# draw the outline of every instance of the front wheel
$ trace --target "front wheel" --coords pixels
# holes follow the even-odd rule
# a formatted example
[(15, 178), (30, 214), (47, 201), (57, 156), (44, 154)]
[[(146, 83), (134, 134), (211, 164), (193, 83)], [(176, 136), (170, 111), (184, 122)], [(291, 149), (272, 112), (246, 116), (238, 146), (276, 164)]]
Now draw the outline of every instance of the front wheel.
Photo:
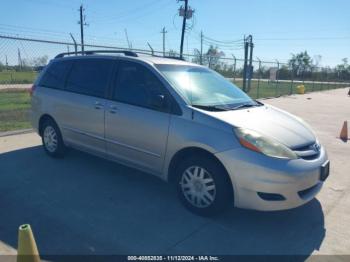
[(217, 214), (223, 211), (229, 204), (233, 204), (233, 197), (232, 186), (225, 169), (216, 161), (210, 158), (200, 157), (195, 157), (184, 160), (177, 169), (177, 191), (180, 199), (184, 206), (190, 210), (190, 211), (203, 216), (208, 216)]
[(52, 157), (63, 157), (66, 148), (65, 147), (62, 137), (61, 133), (57, 125), (53, 120), (49, 119), (44, 122), (42, 129), (42, 141), (44, 149), (47, 154)]

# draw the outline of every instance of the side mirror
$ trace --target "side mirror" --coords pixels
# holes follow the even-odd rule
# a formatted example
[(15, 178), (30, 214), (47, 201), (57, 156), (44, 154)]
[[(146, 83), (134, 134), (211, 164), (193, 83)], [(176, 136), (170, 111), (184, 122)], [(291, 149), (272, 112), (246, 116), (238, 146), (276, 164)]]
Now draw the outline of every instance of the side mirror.
[(151, 99), (150, 103), (151, 107), (155, 108), (156, 109), (165, 109), (167, 106), (167, 100), (165, 95), (157, 94), (159, 95), (155, 95), (151, 97)]

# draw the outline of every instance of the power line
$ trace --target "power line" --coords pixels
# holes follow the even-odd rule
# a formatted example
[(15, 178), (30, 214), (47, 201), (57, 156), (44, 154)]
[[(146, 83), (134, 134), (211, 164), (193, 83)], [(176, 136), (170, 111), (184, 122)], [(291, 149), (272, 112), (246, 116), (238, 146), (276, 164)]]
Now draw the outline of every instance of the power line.
[(9, 28), (11, 30), (18, 30), (16, 29), (27, 30), (33, 32), (37, 31), (40, 32), (48, 33), (59, 34), (66, 34), (66, 32), (60, 31), (56, 31), (44, 29), (40, 29), (31, 27), (23, 26), (14, 25), (4, 24), (0, 23), (0, 27), (7, 28)]
[(202, 46), (202, 43), (207, 45), (209, 46), (213, 45), (214, 46), (220, 47), (221, 49), (234, 50), (238, 50), (243, 49), (244, 45), (244, 41), (240, 39), (239, 40), (223, 41), (214, 39), (205, 35), (200, 32), (200, 33), (195, 30), (195, 36), (200, 42)]
[[(120, 12), (116, 14), (114, 14), (110, 16), (102, 15), (96, 19), (93, 20), (96, 22), (106, 21), (113, 20), (117, 20), (123, 17), (130, 15), (134, 14), (135, 12), (142, 11), (149, 8), (153, 5), (159, 3), (159, 0), (153, 0), (153, 1), (143, 4), (137, 7), (131, 8)], [(95, 11), (94, 13), (96, 13)]]
[[(21, 34), (21, 36), (26, 36), (24, 37), (35, 38), (47, 38), (47, 35), (39, 35), (35, 34), (37, 35), (31, 34)], [(5, 31), (0, 30), (0, 33), (4, 35), (11, 36), (20, 36), (18, 33), (16, 33)], [(61, 38), (52, 38), (51, 36), (51, 40), (61, 41), (63, 39)]]
[(229, 45), (232, 44), (242, 43), (242, 40), (225, 41), (218, 40), (205, 36), (204, 37), (205, 39), (212, 42), (216, 42), (216, 43)]
[(226, 45), (220, 44), (213, 42), (209, 42), (204, 39), (203, 38), (203, 42), (208, 45), (210, 46), (210, 45), (219, 47), (229, 49), (242, 49), (244, 45), (243, 46), (243, 42), (239, 44), (235, 45)]
[(302, 40), (327, 40), (344, 39), (350, 39), (350, 36), (343, 36), (339, 37), (308, 37), (302, 38), (304, 37), (298, 38), (256, 38), (256, 40), (263, 41), (285, 41)]
[[(46, 39), (50, 41), (50, 40), (58, 42), (70, 42), (71, 38), (70, 37), (69, 32), (63, 34), (64, 38), (59, 36), (54, 35), (53, 37), (49, 35), (51, 34), (38, 33), (32, 34), (24, 33), (26, 34), (20, 33), (17, 34), (12, 31), (11, 32), (2, 30), (0, 29), (0, 33), (4, 35), (11, 36), (24, 36), (29, 38), (40, 39)], [(118, 40), (121, 42), (125, 40), (125, 38), (113, 38), (94, 35), (87, 34), (86, 35), (84, 30), (84, 43), (86, 47), (86, 45), (87, 40), (88, 41), (90, 45), (93, 41), (97, 44), (102, 44), (106, 45), (110, 44), (111, 40), (116, 41), (114, 40)], [(144, 38), (140, 39), (136, 39), (132, 41), (136, 42), (140, 45), (144, 44)], [(155, 45), (159, 46), (161, 49), (161, 43)], [(99, 41), (101, 40), (107, 40), (105, 41)], [(95, 40), (100, 40), (98, 41)]]
[[(210, 42), (204, 39), (204, 33), (202, 38), (201, 33), (198, 38), (197, 32), (196, 34), (195, 32), (194, 35), (191, 31), (188, 35), (193, 39), (197, 40), (197, 43), (200, 44), (201, 49), (203, 49), (204, 46), (208, 47), (213, 46), (218, 47), (220, 50), (231, 53), (230, 52), (242, 50), (244, 48), (243, 41), (244, 40), (239, 40), (242, 42), (241, 44), (229, 45), (218, 44), (213, 42)], [(197, 45), (194, 43), (192, 43), (192, 45)], [(194, 31), (196, 31), (195, 29)]]
[(243, 48), (244, 45), (243, 40), (241, 43), (233, 44), (228, 44), (230, 45), (225, 44), (221, 44), (214, 42), (209, 41), (204, 38), (203, 39), (203, 43), (204, 43), (210, 46), (210, 45), (217, 46), (222, 48), (231, 49), (239, 49)]
[[(66, 9), (70, 9), (74, 10), (74, 6), (65, 4), (61, 2), (56, 2), (44, 0), (30, 0), (32, 3), (39, 4), (49, 5), (57, 7)], [(27, 1), (29, 0), (25, 0)]]
[[(150, 2), (142, 5), (135, 8), (129, 9), (112, 16), (108, 17), (104, 16), (100, 18), (94, 19), (94, 22), (98, 22), (96, 23), (103, 22), (104, 24), (109, 22), (109, 23), (113, 22), (122, 21), (126, 19), (131, 17), (134, 21), (145, 16), (149, 14), (154, 14), (155, 10), (158, 9), (163, 9), (163, 6), (167, 5), (167, 2), (163, 0), (160, 4), (160, 0), (154, 0)], [(157, 4), (157, 8), (153, 7)]]

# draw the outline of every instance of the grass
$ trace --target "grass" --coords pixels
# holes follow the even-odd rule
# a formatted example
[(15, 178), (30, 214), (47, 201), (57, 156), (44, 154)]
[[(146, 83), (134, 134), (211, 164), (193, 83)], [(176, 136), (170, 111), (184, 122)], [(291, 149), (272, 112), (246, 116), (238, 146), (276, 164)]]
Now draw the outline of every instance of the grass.
[[(22, 89), (4, 89), (0, 91), (0, 132), (30, 128), (31, 126), (29, 119), (30, 97), (28, 90)], [(252, 81), (251, 90), (250, 88), (249, 95), (253, 98), (257, 98), (272, 97), (284, 95), (295, 94), (297, 93), (297, 87), (301, 83), (281, 82), (278, 83), (274, 82)], [(311, 84), (305, 84), (306, 92), (318, 91), (331, 89), (344, 87), (347, 85), (333, 84), (321, 84), (317, 83)], [(235, 84), (240, 87), (242, 87), (242, 81), (238, 82), (236, 80)], [(25, 74), (22, 74), (21, 77), (25, 77)], [(16, 72), (18, 73), (27, 73), (25, 72)]]
[(0, 132), (15, 130), (30, 128), (31, 126), (29, 119), (30, 100), (30, 96), (28, 90), (18, 89), (6, 89), (4, 90), (0, 90)]
[(18, 72), (16, 71), (1, 71), (0, 74), (0, 84), (30, 84), (34, 82), (37, 76), (37, 72), (33, 71)]

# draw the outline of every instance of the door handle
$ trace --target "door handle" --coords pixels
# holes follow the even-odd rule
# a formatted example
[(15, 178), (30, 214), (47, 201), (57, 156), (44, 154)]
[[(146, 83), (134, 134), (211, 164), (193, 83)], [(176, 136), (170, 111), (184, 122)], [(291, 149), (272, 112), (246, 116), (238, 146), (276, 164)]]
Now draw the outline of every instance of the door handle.
[(116, 113), (118, 108), (116, 106), (112, 105), (108, 108), (110, 108), (109, 112), (113, 114), (115, 114)]
[(96, 101), (94, 105), (95, 110), (96, 109), (100, 109), (103, 108), (103, 104), (98, 101)]

